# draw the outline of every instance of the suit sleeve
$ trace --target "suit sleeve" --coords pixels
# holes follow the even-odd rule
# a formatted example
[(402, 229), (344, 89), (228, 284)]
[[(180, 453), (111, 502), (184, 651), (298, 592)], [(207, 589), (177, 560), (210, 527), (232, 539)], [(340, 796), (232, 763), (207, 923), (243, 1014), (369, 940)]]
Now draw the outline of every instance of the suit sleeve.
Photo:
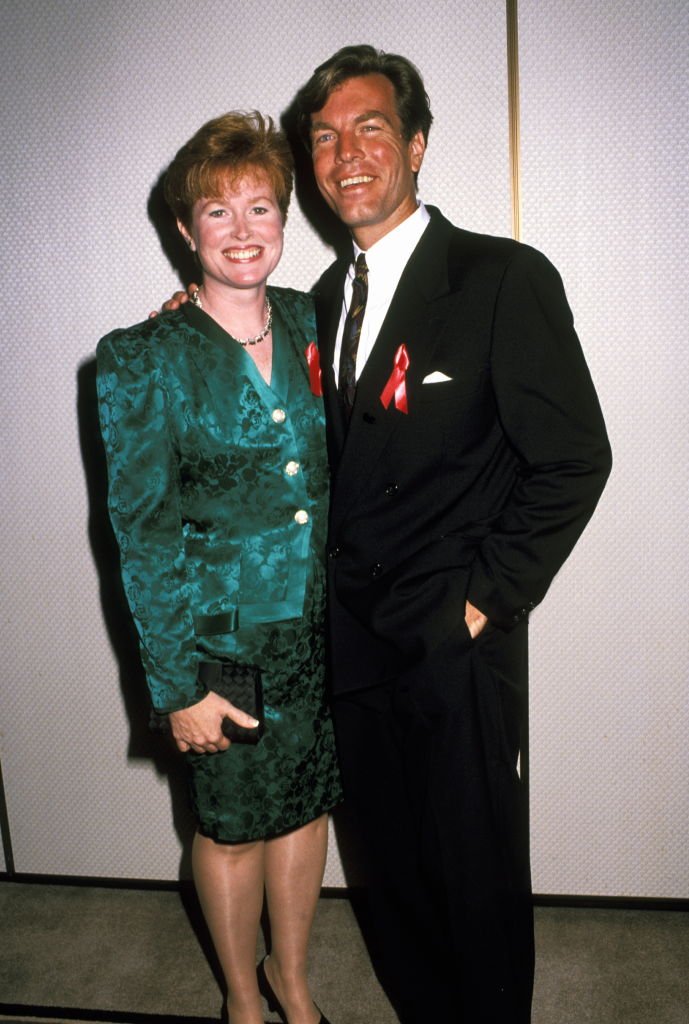
[(601, 410), (575, 329), (559, 274), (544, 256), (528, 247), (520, 247), (504, 273), (496, 304), (492, 339), (491, 368), (499, 420), (519, 463), (516, 481), (507, 501), (480, 547), (467, 597), (497, 625), (507, 629), (519, 622), (542, 600), (554, 576), (571, 551), (594, 510), (611, 469), (611, 454)]
[(169, 401), (163, 373), (152, 353), (153, 344), (145, 344), (135, 331), (110, 334), (100, 342), (97, 351), (97, 385), (100, 420), (108, 467), (108, 506), (120, 552), (122, 581), (139, 636), (141, 653), (155, 710), (166, 713), (195, 703), (204, 696), (205, 689), (197, 680), (198, 657), (185, 575), (185, 555), (183, 539), (178, 463), (169, 417)]

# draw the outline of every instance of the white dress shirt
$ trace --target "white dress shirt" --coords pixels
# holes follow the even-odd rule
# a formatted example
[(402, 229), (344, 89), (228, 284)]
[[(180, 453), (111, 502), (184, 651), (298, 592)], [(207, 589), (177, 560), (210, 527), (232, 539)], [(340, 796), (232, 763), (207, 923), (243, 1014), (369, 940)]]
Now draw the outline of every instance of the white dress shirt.
[[(368, 296), (357, 353), (356, 376), (358, 380), (375, 343), (403, 271), (430, 220), (430, 215), (423, 203), (419, 202), (417, 210), (399, 225), (385, 235), (365, 252), (368, 274)], [(342, 338), (345, 319), (351, 300), (356, 258), (362, 250), (353, 242), (354, 255), (345, 280), (342, 307), (334, 355), (334, 367), (336, 382), (338, 377)]]

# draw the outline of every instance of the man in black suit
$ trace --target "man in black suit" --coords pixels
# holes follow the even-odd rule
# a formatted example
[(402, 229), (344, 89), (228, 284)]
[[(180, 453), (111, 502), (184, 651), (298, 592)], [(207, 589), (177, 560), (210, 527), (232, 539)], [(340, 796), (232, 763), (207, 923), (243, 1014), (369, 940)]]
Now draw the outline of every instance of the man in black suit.
[(533, 931), (529, 877), (527, 795), (518, 771), (527, 714), (527, 622), (594, 510), (612, 464), (604, 424), (559, 276), (544, 256), (525, 245), (455, 229), (438, 211), (417, 202), (416, 185), (432, 118), (421, 78), (411, 62), (364, 45), (344, 48), (318, 68), (297, 99), (319, 190), (352, 235), (355, 257), (331, 265), (317, 286), (320, 355), (333, 479), (329, 548), (331, 674), (340, 753), (348, 800), (358, 816), (370, 861), (370, 895), (380, 943), (382, 976), (403, 1024), (458, 1021), (468, 1024), (525, 1024), (529, 1021), (533, 973)]

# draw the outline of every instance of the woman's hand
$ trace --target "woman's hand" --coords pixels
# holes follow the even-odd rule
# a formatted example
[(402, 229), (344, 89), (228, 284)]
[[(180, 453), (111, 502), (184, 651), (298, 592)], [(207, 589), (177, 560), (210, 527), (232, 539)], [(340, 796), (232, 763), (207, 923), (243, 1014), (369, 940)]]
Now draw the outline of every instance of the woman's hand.
[(231, 741), (222, 733), (222, 722), (225, 717), (229, 717), (241, 727), (254, 728), (259, 724), (254, 718), (211, 690), (200, 702), (187, 708), (171, 712), (169, 717), (172, 733), (178, 749), (182, 752), (192, 750), (197, 753), (214, 753), (228, 749)]
[[(192, 294), (198, 290), (199, 286), (193, 282), (188, 285), (187, 291), (178, 291), (174, 292), (172, 297), (164, 302), (162, 306), (162, 311), (174, 311), (180, 308), (180, 306), (189, 301)], [(158, 314), (158, 310), (154, 310), (149, 313), (149, 318), (155, 318)]]

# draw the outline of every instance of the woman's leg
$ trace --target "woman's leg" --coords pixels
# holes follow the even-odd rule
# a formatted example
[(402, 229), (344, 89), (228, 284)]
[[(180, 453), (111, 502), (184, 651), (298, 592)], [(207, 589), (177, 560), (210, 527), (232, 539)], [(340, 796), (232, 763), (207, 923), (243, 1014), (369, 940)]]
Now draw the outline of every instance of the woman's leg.
[(319, 1017), (310, 993), (306, 975), (308, 942), (322, 882), (327, 850), (328, 818), (326, 814), (286, 835), (265, 841), (265, 887), (271, 930), (271, 955), (266, 964), (266, 972), (269, 982), (286, 1013), (290, 1024), (317, 1024)]
[(264, 1017), (256, 979), (256, 949), (263, 899), (265, 860), (265, 843), (261, 841), (243, 844), (222, 844), (196, 833), (192, 853), (194, 881), (201, 905), (227, 985), (227, 1002), (230, 1024), (263, 1024)]

